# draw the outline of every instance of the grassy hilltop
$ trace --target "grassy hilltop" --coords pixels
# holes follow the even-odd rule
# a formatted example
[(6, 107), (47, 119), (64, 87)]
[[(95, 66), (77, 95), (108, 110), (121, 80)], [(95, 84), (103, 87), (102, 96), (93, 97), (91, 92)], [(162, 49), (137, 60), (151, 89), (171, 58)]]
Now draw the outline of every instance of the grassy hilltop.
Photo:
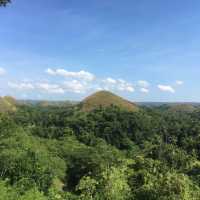
[(91, 111), (97, 108), (102, 107), (108, 107), (112, 105), (120, 107), (122, 109), (129, 111), (137, 111), (140, 109), (135, 104), (116, 95), (108, 91), (100, 91), (98, 92), (97, 92), (88, 97), (81, 102), (81, 107), (82, 111)]

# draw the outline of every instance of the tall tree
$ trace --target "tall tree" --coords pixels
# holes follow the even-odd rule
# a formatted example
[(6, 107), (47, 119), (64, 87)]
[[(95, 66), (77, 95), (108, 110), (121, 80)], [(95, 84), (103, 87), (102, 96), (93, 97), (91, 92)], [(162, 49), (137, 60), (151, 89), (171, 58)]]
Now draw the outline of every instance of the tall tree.
[(5, 6), (12, 1), (10, 0), (0, 0), (0, 6)]

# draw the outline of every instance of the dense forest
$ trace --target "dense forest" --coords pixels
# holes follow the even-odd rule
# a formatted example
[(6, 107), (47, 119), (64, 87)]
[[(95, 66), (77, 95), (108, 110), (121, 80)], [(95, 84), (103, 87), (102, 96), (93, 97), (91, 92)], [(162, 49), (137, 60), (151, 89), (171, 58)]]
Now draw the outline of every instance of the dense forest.
[(114, 105), (96, 108), (89, 112), (84, 112), (76, 106), (64, 106), (52, 105), (48, 106), (25, 104), (20, 104), (15, 111), (0, 113), (0, 200), (200, 200), (200, 111), (197, 109), (191, 112), (181, 111), (175, 111), (164, 106), (156, 107), (142, 107), (134, 112), (122, 109)]

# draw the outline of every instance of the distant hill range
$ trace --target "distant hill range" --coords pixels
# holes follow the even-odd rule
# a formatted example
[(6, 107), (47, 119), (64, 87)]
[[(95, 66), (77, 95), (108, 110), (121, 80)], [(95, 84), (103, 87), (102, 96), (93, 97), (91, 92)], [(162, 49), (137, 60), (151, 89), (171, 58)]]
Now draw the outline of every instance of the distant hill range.
[(184, 105), (191, 105), (196, 107), (200, 106), (200, 103), (198, 102), (136, 102), (134, 103), (141, 106), (154, 107), (162, 106), (164, 105), (169, 106)]
[(91, 111), (100, 107), (107, 107), (112, 105), (117, 106), (125, 110), (132, 111), (138, 111), (139, 109), (139, 107), (135, 104), (127, 100), (123, 99), (123, 98), (112, 93), (108, 91), (99, 91), (89, 96), (83, 100), (80, 104), (81, 110), (84, 111)]
[(16, 101), (13, 97), (7, 96), (3, 97), (0, 97), (0, 112), (11, 112), (16, 111), (17, 108), (16, 107), (17, 102)]
[(200, 110), (200, 103), (192, 102), (137, 102), (136, 104), (140, 106), (143, 106), (151, 108), (157, 108), (164, 111), (177, 112), (192, 112), (198, 110)]
[(141, 108), (143, 107), (154, 108), (164, 111), (175, 112), (192, 112), (198, 110), (200, 111), (200, 103), (192, 102), (173, 102), (175, 103), (167, 102), (136, 102), (134, 103), (127, 100), (119, 96), (108, 91), (99, 91), (89, 96), (82, 101), (81, 102), (73, 101), (60, 101), (38, 100), (17, 100), (10, 96), (0, 97), (0, 112), (11, 112), (16, 111), (18, 106), (26, 105), (30, 106), (53, 107), (71, 107), (75, 106), (82, 111), (91, 111), (97, 108), (102, 107), (107, 107), (111, 105), (117, 106), (125, 110), (132, 111), (137, 111)]
[(67, 101), (57, 101), (41, 100), (17, 100), (18, 105), (27, 105), (34, 106), (49, 107), (47, 106), (56, 107), (66, 107), (73, 106), (79, 103), (80, 102), (65, 100)]

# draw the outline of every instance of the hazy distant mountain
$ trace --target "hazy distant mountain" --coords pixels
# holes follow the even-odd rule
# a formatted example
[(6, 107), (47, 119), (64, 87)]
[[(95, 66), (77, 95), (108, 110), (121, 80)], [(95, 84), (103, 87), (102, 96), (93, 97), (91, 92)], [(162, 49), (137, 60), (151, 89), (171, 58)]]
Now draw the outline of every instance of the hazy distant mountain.
[(52, 106), (65, 107), (72, 106), (78, 104), (78, 102), (74, 101), (67, 101), (69, 100), (63, 101), (57, 101), (41, 100), (17, 100), (17, 103), (20, 105), (30, 105), (34, 106), (34, 105), (43, 107)]

